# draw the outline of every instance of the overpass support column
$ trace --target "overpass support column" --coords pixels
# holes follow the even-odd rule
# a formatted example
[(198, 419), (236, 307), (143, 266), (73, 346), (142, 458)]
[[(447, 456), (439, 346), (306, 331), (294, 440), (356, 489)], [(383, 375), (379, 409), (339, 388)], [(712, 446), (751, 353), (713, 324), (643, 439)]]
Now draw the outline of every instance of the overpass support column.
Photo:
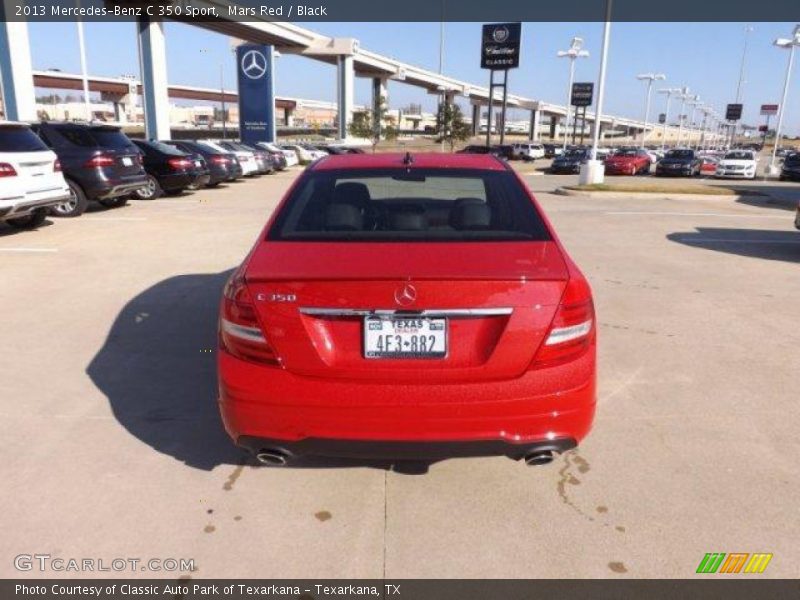
[(165, 37), (163, 26), (163, 22), (155, 22), (146, 17), (140, 17), (137, 22), (137, 38), (139, 55), (146, 137), (150, 139), (170, 139), (169, 108)]
[(481, 113), (481, 105), (478, 103), (472, 103), (472, 136), (478, 136), (479, 132)]
[(284, 117), (283, 122), (284, 126), (289, 127), (294, 127), (294, 108), (284, 107)]
[(337, 57), (337, 123), (338, 135), (340, 139), (345, 139), (349, 137), (348, 127), (352, 119), (354, 100), (354, 67), (352, 55), (341, 55)]
[(19, 121), (33, 121), (37, 118), (27, 22), (17, 22), (6, 20), (6, 8), (0, 4), (0, 13), (4, 19), (0, 26), (0, 75), (2, 84), (3, 100), (6, 120)]
[(541, 112), (538, 108), (531, 111), (529, 130), (529, 140), (539, 142), (541, 135), (541, 124), (540, 120), (541, 116)]
[[(380, 77), (375, 77), (372, 81), (372, 105), (373, 125), (375, 136), (379, 139), (382, 134), (382, 130), (384, 125), (380, 116), (383, 113), (388, 109), (388, 79)], [(396, 125), (399, 127), (399, 123)]]
[(556, 115), (551, 115), (550, 122), (550, 127), (549, 135), (551, 143), (556, 140), (557, 129), (559, 121), (559, 117)]

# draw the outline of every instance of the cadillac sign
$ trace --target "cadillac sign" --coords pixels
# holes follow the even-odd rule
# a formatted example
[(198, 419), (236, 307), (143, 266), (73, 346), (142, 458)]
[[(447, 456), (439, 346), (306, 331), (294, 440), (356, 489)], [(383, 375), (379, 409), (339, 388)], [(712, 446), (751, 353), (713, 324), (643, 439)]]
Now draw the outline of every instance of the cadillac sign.
[(483, 25), (482, 33), (481, 68), (496, 70), (503, 70), (519, 67), (519, 61), (521, 34), (521, 23), (500, 23)]

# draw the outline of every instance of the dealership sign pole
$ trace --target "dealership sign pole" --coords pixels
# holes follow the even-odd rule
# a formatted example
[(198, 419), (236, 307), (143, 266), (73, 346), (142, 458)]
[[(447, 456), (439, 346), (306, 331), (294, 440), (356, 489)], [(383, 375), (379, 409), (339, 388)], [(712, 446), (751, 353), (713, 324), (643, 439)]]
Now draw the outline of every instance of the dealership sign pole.
[(766, 122), (762, 129), (763, 134), (762, 139), (762, 146), (766, 141), (767, 134), (769, 130), (770, 117), (778, 113), (779, 105), (775, 104), (763, 104), (761, 106), (760, 113), (762, 116), (766, 116)]
[(273, 81), (274, 49), (272, 45), (242, 44), (236, 48), (238, 82), (240, 139), (246, 143), (275, 142), (274, 87)]
[[(494, 87), (503, 87), (500, 126), (501, 124), (500, 143), (504, 143), (505, 135), (507, 99), (508, 71), (519, 66), (521, 35), (521, 23), (483, 24), (482, 33), (481, 60), (481, 68), (490, 70), (486, 142), (488, 148), (491, 144), (491, 136), (494, 96)], [(497, 70), (503, 70), (503, 82), (496, 85), (494, 75)]]

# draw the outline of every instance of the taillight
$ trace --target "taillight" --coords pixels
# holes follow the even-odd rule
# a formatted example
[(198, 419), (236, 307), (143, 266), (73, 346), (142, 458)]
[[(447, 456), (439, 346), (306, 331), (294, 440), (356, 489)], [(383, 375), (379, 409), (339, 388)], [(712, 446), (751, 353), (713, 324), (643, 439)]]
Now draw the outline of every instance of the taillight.
[(214, 156), (210, 158), (212, 163), (222, 165), (230, 163), (230, 159), (226, 157), (222, 156)]
[(11, 164), (7, 163), (0, 163), (0, 177), (10, 177), (17, 176), (17, 172)]
[(85, 167), (91, 168), (100, 167), (106, 167), (113, 166), (115, 162), (114, 158), (110, 156), (101, 154), (92, 157), (85, 163)]
[(537, 353), (533, 363), (533, 367), (549, 366), (571, 360), (583, 354), (593, 342), (595, 330), (595, 316), (593, 302), (588, 284), (582, 280), (571, 279), (568, 283), (554, 317), (547, 336)]
[(179, 170), (189, 168), (192, 166), (192, 162), (185, 158), (168, 158), (167, 163), (172, 169)]
[(240, 274), (236, 273), (226, 284), (224, 291), (220, 322), (220, 341), (223, 349), (236, 357), (254, 362), (278, 365), (278, 359), (266, 340), (257, 320), (255, 307), (244, 279)]
[(60, 172), (62, 171), (62, 167), (59, 159), (55, 159), (53, 167), (54, 167), (54, 172)]

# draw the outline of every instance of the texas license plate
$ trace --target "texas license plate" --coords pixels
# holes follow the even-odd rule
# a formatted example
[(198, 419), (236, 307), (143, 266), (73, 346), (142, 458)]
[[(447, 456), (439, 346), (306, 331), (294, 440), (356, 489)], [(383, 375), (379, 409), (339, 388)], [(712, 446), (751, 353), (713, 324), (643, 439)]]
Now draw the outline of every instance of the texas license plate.
[(133, 164), (133, 159), (130, 157), (124, 156), (126, 157), (122, 157), (122, 164), (125, 166), (132, 166)]
[(384, 358), (405, 359), (423, 359), (444, 358), (447, 354), (447, 320), (442, 318), (388, 317), (365, 317), (364, 322), (364, 330), (363, 337), (365, 358), (374, 359)]
[(195, 160), (197, 161), (194, 161), (195, 167), (200, 168), (201, 166), (201, 162), (199, 160)]

